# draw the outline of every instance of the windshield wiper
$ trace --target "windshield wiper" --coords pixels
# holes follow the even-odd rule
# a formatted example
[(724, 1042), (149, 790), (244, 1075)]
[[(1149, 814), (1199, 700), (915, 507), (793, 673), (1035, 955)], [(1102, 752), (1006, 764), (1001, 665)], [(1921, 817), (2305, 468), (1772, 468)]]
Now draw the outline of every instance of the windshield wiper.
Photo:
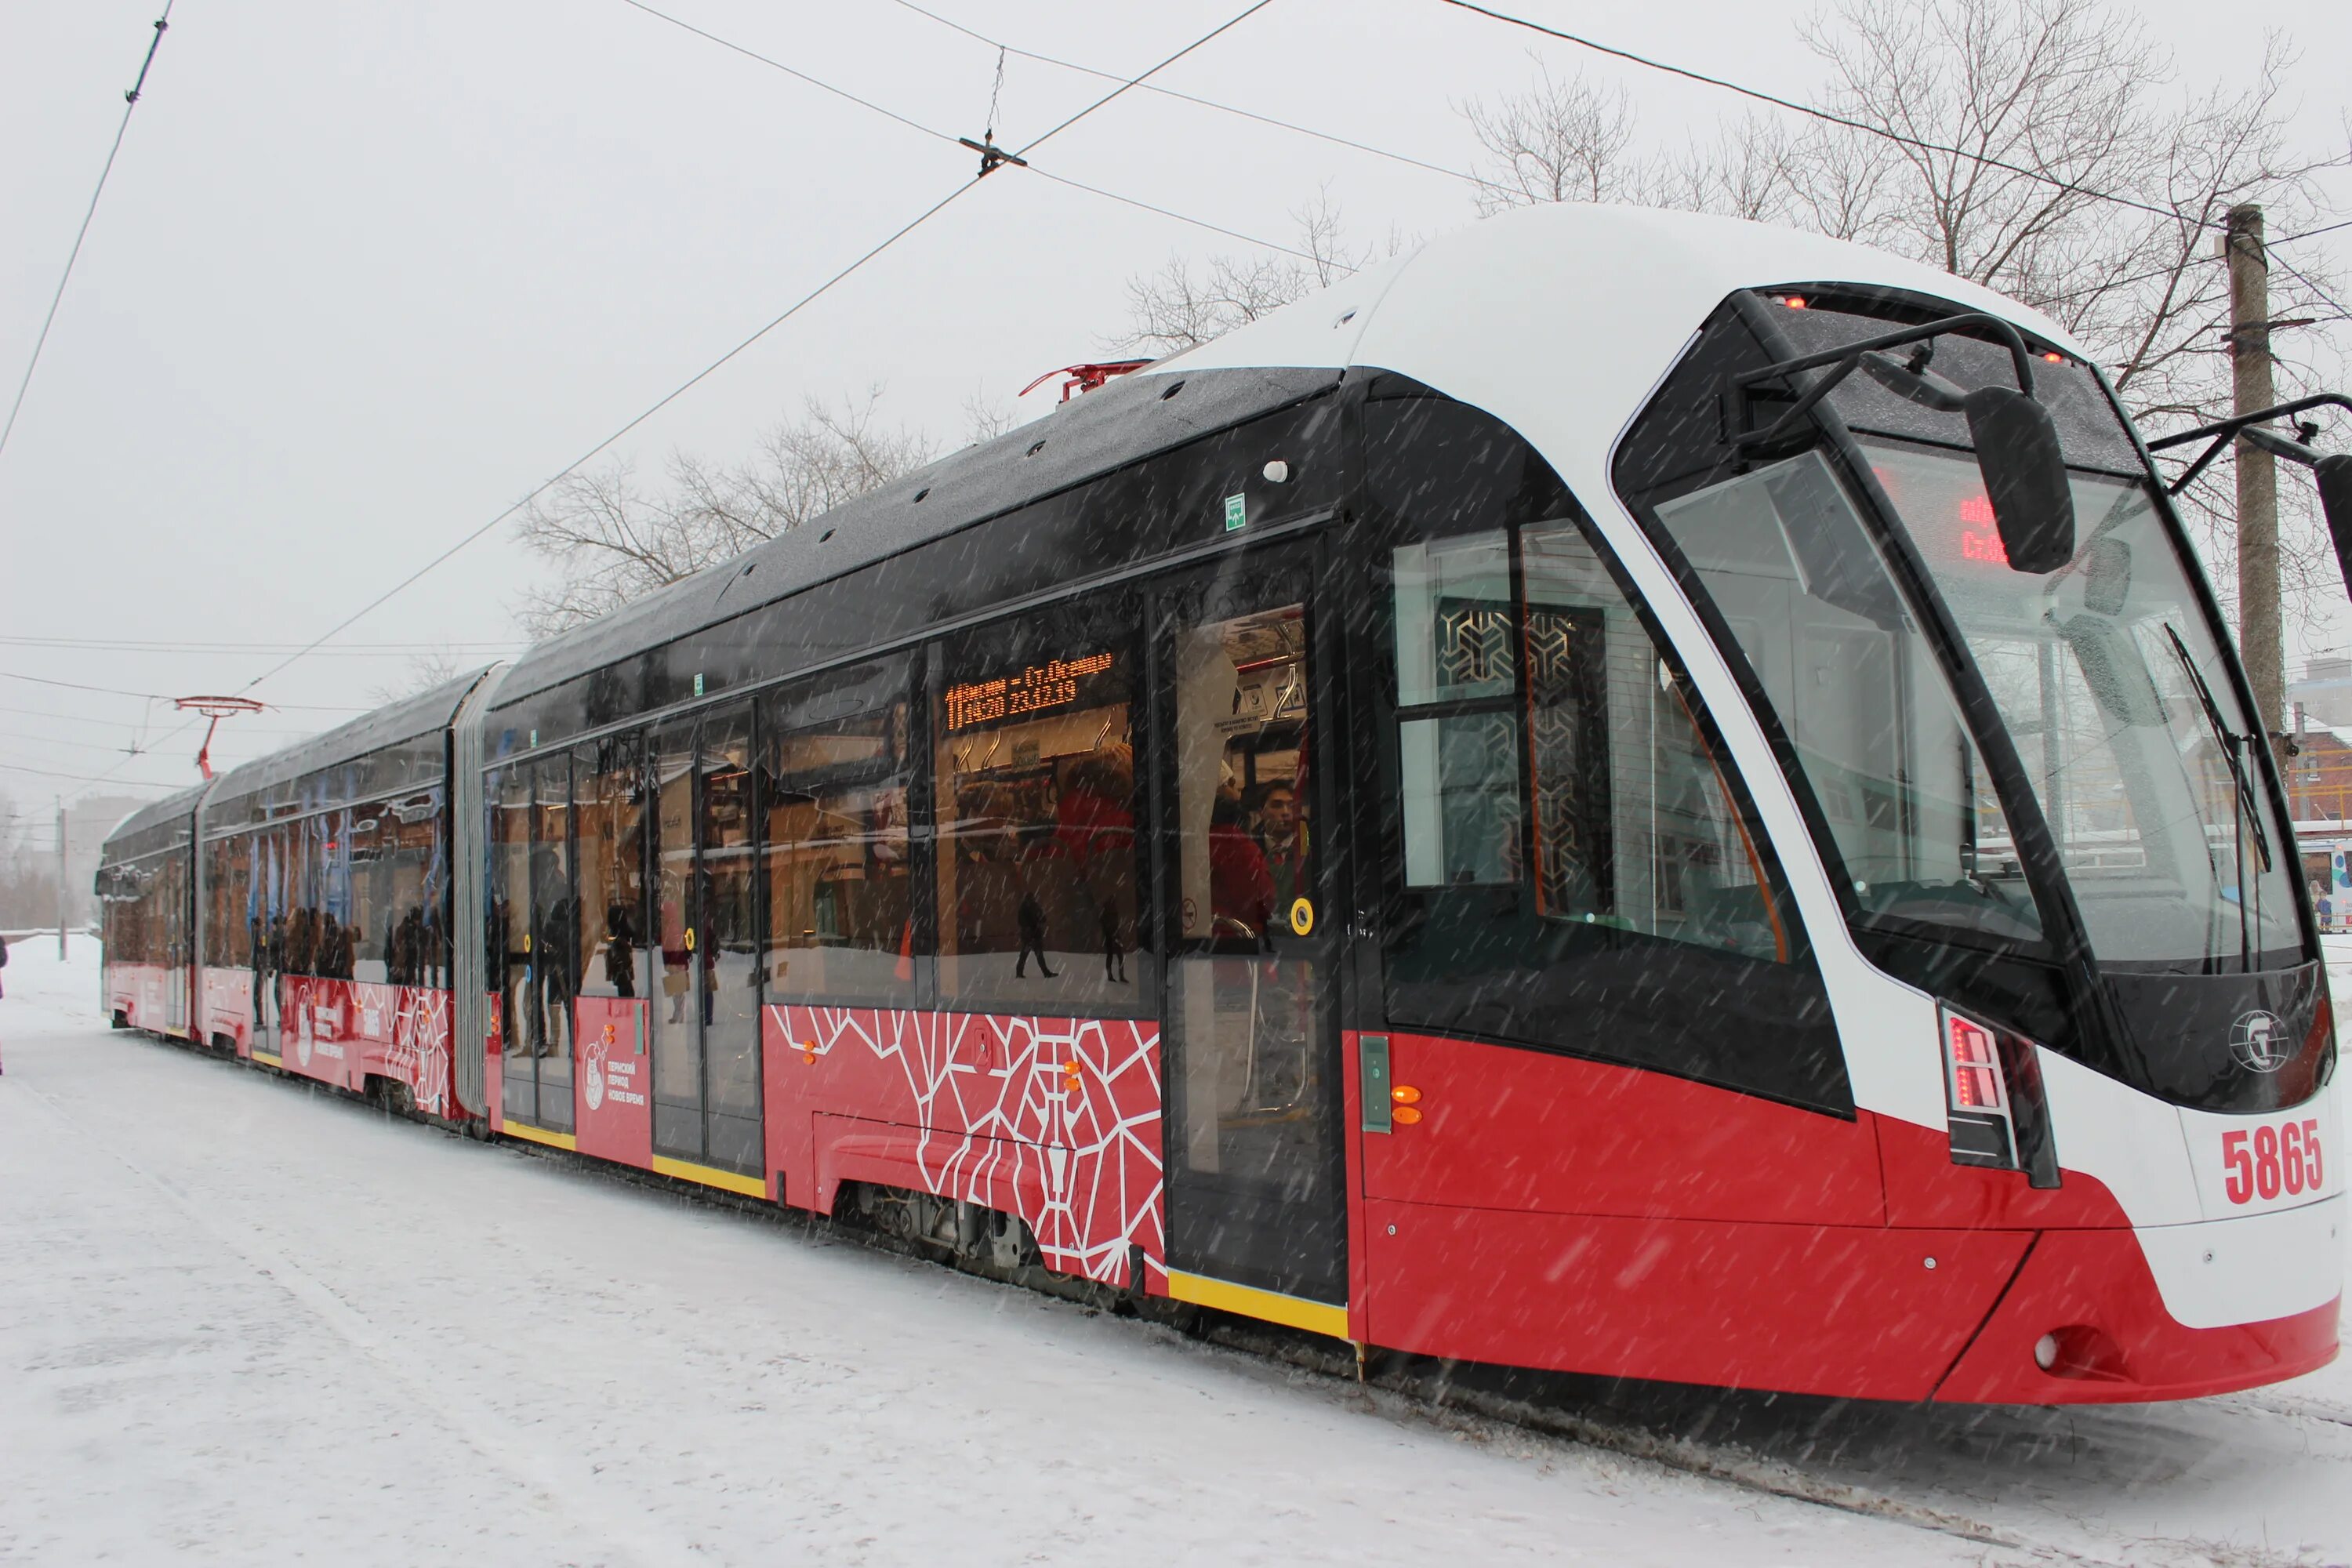
[[(2219, 743), (2234, 784), (2234, 829), (2242, 837), (2250, 827), (2263, 873), (2268, 873), (2273, 867), (2271, 848), (2241, 749), (2249, 745), (2252, 737), (2233, 732), (2225, 721), (2214, 696), (2177, 630), (2168, 621), (2163, 627), (2178, 658), (2191, 682), (2210, 731)], [(2244, 908), (2245, 889), (2240, 889), (2241, 910)]]

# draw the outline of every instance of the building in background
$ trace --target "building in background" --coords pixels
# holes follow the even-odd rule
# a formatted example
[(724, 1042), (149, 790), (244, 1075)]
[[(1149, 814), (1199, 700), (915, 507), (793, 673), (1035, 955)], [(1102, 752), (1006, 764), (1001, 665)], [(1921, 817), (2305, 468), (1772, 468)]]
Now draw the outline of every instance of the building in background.
[[(52, 799), (0, 800), (0, 930), (55, 929), (58, 908), (58, 814)], [(97, 904), (92, 886), (103, 843), (115, 826), (151, 797), (128, 795), (93, 795), (66, 807), (65, 910), (69, 930), (94, 925)]]

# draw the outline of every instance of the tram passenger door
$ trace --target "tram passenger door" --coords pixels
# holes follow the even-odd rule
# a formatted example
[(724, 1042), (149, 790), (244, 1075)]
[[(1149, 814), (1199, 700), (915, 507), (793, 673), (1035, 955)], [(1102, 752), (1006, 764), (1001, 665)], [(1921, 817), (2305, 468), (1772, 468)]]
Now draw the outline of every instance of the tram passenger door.
[(748, 1174), (761, 1166), (758, 1052), (760, 957), (755, 928), (757, 868), (752, 818), (751, 709), (747, 703), (717, 710), (658, 731), (654, 743), (656, 905), (661, 994), (653, 1000), (655, 1154)]
[(1333, 1003), (1337, 968), (1335, 857), (1318, 853), (1318, 835), (1334, 817), (1311, 651), (1313, 556), (1298, 552), (1239, 559), (1160, 597), (1159, 658), (1163, 767), (1159, 878), (1169, 956), (1163, 1035), (1166, 1071), (1168, 1256), (1172, 1270), (1331, 1303), (1346, 1300), (1346, 1222), (1338, 1044)]

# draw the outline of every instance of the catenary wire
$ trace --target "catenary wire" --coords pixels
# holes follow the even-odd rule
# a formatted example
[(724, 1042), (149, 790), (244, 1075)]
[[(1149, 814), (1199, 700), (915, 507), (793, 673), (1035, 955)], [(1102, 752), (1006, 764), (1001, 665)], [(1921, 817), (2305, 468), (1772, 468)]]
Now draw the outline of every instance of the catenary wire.
[[(246, 691), (271, 679), (398, 594), (508, 519), (552, 485), (606, 449), (827, 292), (976, 185), (984, 175), (974, 174), (734, 346), (518, 500), (308, 644), (245, 684)], [(1132, 87), (1193, 51), (1273, 2), (1256, 0), (1247, 8), (1069, 117), (1025, 146), (1023, 153), (1087, 118)]]
[(92, 784), (115, 783), (125, 788), (171, 791), (187, 786), (115, 778), (113, 771), (95, 775), (81, 774), (32, 767), (0, 761), (0, 770), (49, 778)]
[(4, 452), (26, 398), (36, 370), (122, 142), (168, 23), (174, 0), (165, 0), (162, 15), (153, 25), (154, 33), (134, 84), (126, 93), (126, 106), (36, 341), (5, 425), (0, 425), (0, 450)]
[[(81, 715), (0, 705), (0, 713), (117, 730), (136, 729), (138, 721), (117, 719), (102, 719)], [(315, 728), (282, 728), (250, 726), (239, 721), (236, 731), (241, 734), (264, 734), (310, 738), (320, 732)]]
[(248, 690), (277, 675), (373, 611), (510, 518), (562, 479), (598, 456), (795, 315), (974, 186), (979, 176), (965, 180), (676, 387), (536, 485), (525, 494), (315, 638), (247, 682), (240, 689)]
[[(0, 670), (0, 678), (81, 691), (170, 702), (178, 700), (173, 695), (87, 684)], [(286, 703), (271, 703), (269, 707), (285, 710), (359, 713), (371, 710), (366, 705), (329, 705)]]
[[(1140, 84), (1142, 90), (1454, 179), (1485, 189), (1501, 188), (1476, 174), (1379, 146), (1155, 83)], [(894, 0), (894, 4), (978, 42), (1030, 61), (1107, 80), (1120, 79), (1113, 72), (1005, 43), (909, 0)]]
[(0, 741), (14, 741), (49, 746), (61, 746), (103, 752), (119, 755), (127, 752), (142, 755), (148, 753), (145, 747), (127, 748), (123, 746), (13, 731), (0, 731)]
[(643, 13), (796, 79), (821, 90), (857, 105), (924, 135), (953, 144), (960, 144), (959, 139), (761, 53), (637, 0), (621, 0), (625, 4)]
[[(1313, 262), (1327, 263), (1330, 259), (1292, 246), (1268, 240), (1065, 176), (1031, 165), (1025, 172), (1046, 181), (1271, 250), (1284, 253)], [(1343, 267), (1339, 269), (1351, 272), (1356, 269)]]
[[(0, 634), (0, 645), (106, 651), (235, 652), (262, 654), (286, 651), (301, 646), (295, 642), (247, 642), (97, 638)], [(522, 638), (494, 641), (438, 641), (435, 642), (344, 644), (345, 649), (373, 653), (478, 652), (496, 653), (511, 651), (529, 646)]]
[[(961, 147), (964, 143), (961, 138), (923, 124), (898, 112), (852, 93), (708, 30), (686, 22), (639, 0), (623, 0), (624, 4), (719, 45), (748, 58), (768, 65), (797, 79), (920, 132), (925, 135)], [(1056, 174), (1024, 161), (1013, 166), (1084, 193), (1162, 216), (1186, 225), (1265, 248), (1287, 254), (1312, 261), (1325, 260), (1291, 246), (1270, 240), (1066, 176)], [(1128, 86), (1142, 85), (1140, 79), (1128, 79), (1078, 67), (1073, 68), (1123, 82)], [(1187, 49), (1150, 68), (1156, 71), (1188, 51)], [(1110, 100), (1115, 93), (1097, 101), (1096, 108)]]
[[(2086, 186), (1995, 157), (1927, 141), (1689, 68), (1676, 66), (1467, 0), (1438, 0), (1443, 4), (1563, 41), (1648, 68), (1706, 85), (1924, 152), (1958, 158), (2047, 184), (2063, 192), (2098, 200), (2176, 222), (2182, 216), (2178, 211)], [(2200, 220), (2200, 226), (2221, 228), (2209, 220)]]
[(1129, 79), (1024, 144), (1014, 155), (1024, 156), (1058, 134), (1088, 117), (1178, 60), (1186, 57), (1272, 4), (1274, 0), (1255, 0), (1241, 12)]

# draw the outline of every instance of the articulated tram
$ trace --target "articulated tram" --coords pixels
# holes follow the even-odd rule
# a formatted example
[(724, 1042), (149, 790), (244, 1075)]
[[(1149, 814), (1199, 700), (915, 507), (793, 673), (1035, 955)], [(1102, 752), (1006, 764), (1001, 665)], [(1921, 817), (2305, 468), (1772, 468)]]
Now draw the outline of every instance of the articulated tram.
[(1564, 1371), (1881, 1399), (2042, 1403), (2182, 1398), (2293, 1377), (2336, 1355), (2345, 1220), (2332, 1012), (2282, 787), (2230, 640), (2147, 449), (2077, 343), (2039, 314), (1948, 276), (1829, 239), (1687, 216), (1562, 205), (1490, 220), (1102, 388), (583, 627), (140, 812), (107, 847), (105, 1007), (114, 1020), (460, 1125), (819, 1213), (892, 1211), (951, 1249), (1402, 1352)]

